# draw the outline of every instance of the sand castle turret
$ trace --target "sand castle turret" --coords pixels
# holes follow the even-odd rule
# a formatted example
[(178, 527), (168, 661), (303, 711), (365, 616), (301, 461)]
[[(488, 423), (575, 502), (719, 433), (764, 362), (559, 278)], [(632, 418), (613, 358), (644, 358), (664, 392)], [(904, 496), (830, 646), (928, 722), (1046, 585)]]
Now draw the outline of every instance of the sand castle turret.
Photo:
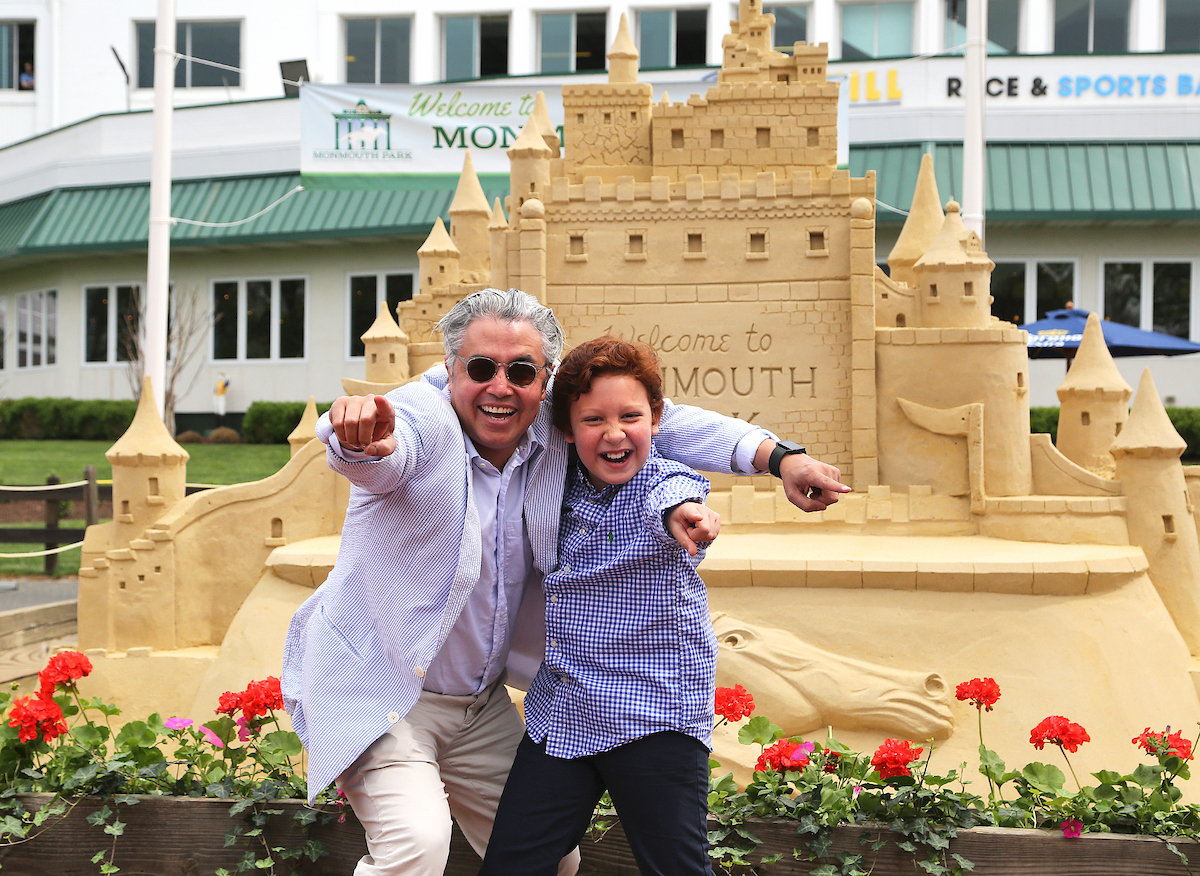
[(1056, 444), (1059, 451), (1076, 464), (1102, 477), (1114, 478), (1115, 466), (1110, 449), (1114, 440), (1120, 435), (1128, 417), (1128, 404), (1132, 391), (1117, 369), (1103, 337), (1101, 319), (1093, 312), (1088, 317), (1082, 340), (1065, 379), (1056, 390), (1061, 404)]
[(945, 219), (938, 234), (914, 265), (913, 270), (919, 290), (919, 325), (927, 327), (971, 327), (986, 328), (991, 321), (990, 275), (994, 265), (983, 250), (978, 234), (965, 228), (961, 218), (959, 204), (953, 200), (947, 203)]
[(535, 103), (534, 108), (530, 116), (530, 120), (535, 122), (538, 130), (549, 149), (551, 158), (561, 158), (561, 142), (556, 129), (550, 117), (547, 104), (545, 99), (544, 92), (538, 91), (535, 96)]
[(116, 529), (114, 543), (124, 545), (141, 536), (145, 529), (157, 520), (186, 494), (186, 465), (189, 455), (174, 439), (165, 427), (154, 400), (150, 377), (146, 375), (135, 415), (128, 429), (105, 454), (113, 467), (113, 500)]
[(1149, 575), (1194, 658), (1200, 657), (1200, 548), (1180, 458), (1187, 445), (1171, 423), (1159, 396), (1150, 371), (1147, 367), (1143, 373), (1128, 420), (1110, 448), (1115, 462), (1115, 473), (1127, 496), (1127, 519), (1130, 542), (1142, 548), (1149, 563)]
[(460, 252), (447, 232), (441, 217), (438, 217), (427, 239), (418, 250), (419, 270), (419, 293), (426, 293), (459, 282), (461, 273), (460, 268)]
[(490, 268), (490, 245), (488, 241), (488, 228), (491, 211), (475, 170), (471, 152), (467, 148), (464, 158), (463, 168), (449, 212), (451, 218), (450, 237), (459, 253), (459, 269), (461, 279), (466, 282), (486, 281)]
[(506, 204), (507, 212), (511, 215), (519, 212), (521, 205), (531, 198), (543, 198), (549, 190), (550, 174), (550, 161), (553, 153), (543, 137), (540, 124), (531, 116), (507, 153), (510, 159), (510, 196)]
[(910, 210), (895, 244), (887, 259), (891, 278), (895, 281), (915, 288), (917, 284), (916, 276), (912, 269), (916, 262), (928, 249), (944, 224), (945, 217), (941, 206), (934, 169), (932, 155), (927, 153), (922, 158)]
[(500, 199), (496, 197), (488, 226), (489, 236), (489, 243), (491, 254), (491, 263), (489, 285), (496, 288), (505, 289), (509, 288), (508, 280), (507, 251), (507, 242), (505, 233), (509, 228)]
[(290, 446), (290, 456), (294, 457), (307, 443), (316, 437), (315, 426), (319, 418), (317, 411), (314, 397), (310, 395), (300, 421), (294, 429), (288, 436), (288, 442)]
[(609, 83), (636, 83), (638, 78), (640, 54), (632, 38), (628, 28), (626, 14), (622, 13), (620, 17), (617, 34), (607, 56), (609, 63)]
[[(361, 335), (365, 354), (365, 379), (343, 378), (342, 382), (345, 392), (349, 395), (384, 394), (408, 381), (413, 371), (411, 367), (409, 337), (392, 317), (385, 303), (381, 303), (377, 318), (369, 329)], [(401, 302), (402, 307), (412, 302)]]

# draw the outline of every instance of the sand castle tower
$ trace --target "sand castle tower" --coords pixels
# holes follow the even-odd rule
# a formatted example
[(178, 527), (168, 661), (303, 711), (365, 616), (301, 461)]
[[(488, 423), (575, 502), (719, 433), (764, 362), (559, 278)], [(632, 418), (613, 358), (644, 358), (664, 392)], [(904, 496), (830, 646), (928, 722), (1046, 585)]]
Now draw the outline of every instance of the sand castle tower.
[(449, 209), (451, 224), (449, 235), (459, 253), (459, 269), (462, 280), (468, 282), (486, 281), (490, 268), (490, 246), (488, 240), (488, 227), (491, 214), (486, 197), (474, 168), (470, 149), (465, 152), (464, 164), (455, 194)]
[(958, 202), (948, 202), (942, 228), (912, 268), (919, 288), (919, 324), (928, 327), (969, 327), (986, 328), (991, 322), (990, 274), (995, 265), (983, 251), (979, 235), (963, 226)]
[(409, 336), (401, 329), (388, 311), (386, 302), (382, 302), (373, 325), (360, 337), (364, 343), (365, 363), (365, 379), (342, 378), (343, 387), (349, 395), (383, 394), (408, 381), (411, 373)]
[(126, 544), (139, 536), (186, 494), (186, 465), (189, 454), (168, 432), (160, 416), (154, 399), (149, 376), (143, 380), (142, 391), (134, 418), (129, 428), (105, 454), (113, 467), (113, 500), (117, 542)]
[(540, 123), (532, 115), (508, 151), (511, 163), (510, 178), (510, 194), (506, 206), (510, 215), (518, 211), (527, 200), (543, 198), (549, 190), (550, 178), (550, 161), (554, 152), (544, 139)]
[(895, 244), (887, 259), (892, 280), (915, 288), (918, 284), (913, 268), (916, 262), (927, 250), (944, 223), (944, 216), (938, 192), (932, 154), (925, 153), (922, 157), (910, 210)]
[(1162, 404), (1148, 367), (1143, 373), (1128, 421), (1110, 446), (1115, 462), (1115, 473), (1128, 498), (1127, 519), (1130, 542), (1142, 548), (1149, 563), (1149, 575), (1196, 662), (1200, 657), (1200, 548), (1184, 475), (1179, 460), (1187, 444), (1174, 428)]
[(507, 277), (507, 242), (504, 232), (509, 231), (509, 226), (500, 199), (496, 197), (488, 226), (489, 238), (489, 246), (491, 254), (490, 271), (490, 285), (496, 288), (505, 289), (509, 288)]
[(431, 232), (426, 240), (418, 250), (419, 274), (419, 293), (430, 293), (435, 289), (458, 283), (460, 279), (460, 252), (447, 232), (441, 218), (438, 217)]
[(1100, 317), (1094, 313), (1089, 315), (1080, 345), (1065, 379), (1056, 390), (1061, 404), (1056, 444), (1059, 451), (1076, 464), (1102, 477), (1114, 478), (1115, 464), (1110, 449), (1115, 438), (1119, 436), (1128, 418), (1128, 404), (1132, 391), (1117, 369), (1105, 342)]
[(287, 438), (290, 448), (290, 456), (294, 457), (308, 442), (316, 437), (315, 426), (319, 418), (317, 411), (314, 397), (310, 395), (300, 421)]

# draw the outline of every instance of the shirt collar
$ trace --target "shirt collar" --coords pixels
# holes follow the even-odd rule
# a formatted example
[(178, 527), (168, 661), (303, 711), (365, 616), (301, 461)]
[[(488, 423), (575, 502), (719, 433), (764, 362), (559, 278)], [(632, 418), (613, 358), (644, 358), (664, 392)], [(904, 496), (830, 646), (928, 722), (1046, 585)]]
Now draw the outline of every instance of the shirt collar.
[[(535, 436), (531, 426), (521, 437), (516, 448), (505, 467), (522, 464), (529, 460), (536, 452), (542, 449), (543, 445)], [(465, 446), (469, 459), (473, 464), (477, 461), (487, 462), (478, 452), (469, 435), (464, 430), (463, 435)], [(492, 463), (487, 463), (490, 467)]]

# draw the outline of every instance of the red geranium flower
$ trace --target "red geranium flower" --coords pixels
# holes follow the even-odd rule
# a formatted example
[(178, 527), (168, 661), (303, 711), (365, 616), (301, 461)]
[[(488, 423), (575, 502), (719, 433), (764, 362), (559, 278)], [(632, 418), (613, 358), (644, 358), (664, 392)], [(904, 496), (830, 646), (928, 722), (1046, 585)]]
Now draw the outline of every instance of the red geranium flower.
[(1090, 737), (1086, 730), (1079, 724), (1072, 722), (1061, 716), (1049, 716), (1039, 723), (1031, 732), (1030, 742), (1040, 751), (1047, 743), (1056, 745), (1072, 753), (1076, 752), (1082, 743), (1090, 742)]
[(45, 669), (39, 673), (40, 688), (39, 695), (49, 698), (59, 685), (73, 690), (75, 680), (85, 677), (93, 671), (93, 665), (85, 655), (77, 651), (68, 650), (57, 653), (50, 658)]
[(283, 703), (279, 678), (272, 676), (260, 681), (251, 681), (240, 696), (240, 706), (245, 719), (250, 720), (266, 715), (271, 710), (283, 708)]
[(8, 725), (18, 729), (18, 740), (23, 743), (36, 739), (40, 736), (48, 742), (60, 735), (67, 732), (68, 728), (63, 718), (63, 714), (58, 704), (52, 698), (37, 696), (20, 697), (12, 703)]
[(718, 687), (715, 692), (715, 712), (727, 721), (734, 722), (750, 715), (754, 710), (753, 697), (739, 684), (732, 688)]
[(1138, 736), (1131, 740), (1135, 745), (1139, 745), (1147, 752), (1154, 755), (1163, 754), (1175, 755), (1185, 760), (1192, 759), (1193, 755), (1191, 741), (1182, 737), (1181, 730), (1171, 733), (1168, 725), (1163, 732), (1159, 733), (1154, 732), (1148, 727)]
[(799, 743), (786, 740), (779, 740), (766, 748), (757, 760), (755, 772), (798, 770), (802, 769), (810, 763), (809, 755), (815, 749), (815, 744), (811, 742), (803, 742)]
[(825, 758), (823, 772), (831, 774), (836, 772), (840, 762), (840, 754), (836, 751), (826, 748), (822, 751)]
[(877, 769), (884, 780), (900, 776), (912, 776), (910, 765), (918, 759), (923, 751), (923, 747), (913, 747), (910, 741), (889, 738), (878, 748), (871, 760), (871, 766)]
[(956, 688), (956, 698), (960, 701), (970, 701), (977, 709), (983, 708), (990, 712), (1001, 694), (997, 683), (991, 678), (975, 678), (970, 681), (958, 684)]
[(241, 707), (241, 694), (227, 691), (220, 695), (218, 706), (214, 713), (228, 715), (232, 717)]

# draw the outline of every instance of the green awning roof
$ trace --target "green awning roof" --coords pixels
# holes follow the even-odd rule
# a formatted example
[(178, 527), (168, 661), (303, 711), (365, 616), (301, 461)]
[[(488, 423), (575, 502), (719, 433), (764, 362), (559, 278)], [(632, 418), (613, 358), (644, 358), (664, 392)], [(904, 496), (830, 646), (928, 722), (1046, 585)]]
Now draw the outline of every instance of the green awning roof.
[[(987, 150), (987, 222), (1154, 220), (1200, 220), (1200, 143), (992, 143)], [(447, 218), (457, 179), (449, 175), (416, 178), (408, 188), (302, 190), (250, 222), (224, 227), (176, 224), (170, 233), (174, 248), (347, 238), (426, 236), (437, 216)], [(0, 205), (0, 259), (65, 253), (144, 249), (148, 236), (149, 184), (65, 188)], [(904, 211), (909, 208), (921, 157), (927, 147), (932, 153), (941, 198), (961, 197), (962, 145), (902, 143), (851, 147), (850, 172), (857, 177), (874, 168), (879, 202)], [(172, 216), (208, 222), (236, 222), (264, 210), (300, 184), (299, 173), (178, 181), (172, 185)], [(487, 175), (480, 178), (489, 201), (507, 195), (508, 183), (504, 175)], [(903, 216), (881, 206), (877, 215), (881, 224), (903, 221)]]
[[(359, 237), (427, 236), (436, 217), (446, 218), (458, 180), (453, 176), (417, 178), (407, 189), (369, 190), (303, 190), (251, 221), (223, 228), (178, 223), (171, 228), (172, 248)], [(0, 206), (0, 259), (73, 252), (145, 249), (148, 236), (149, 184), (64, 188)], [(300, 185), (299, 173), (176, 182), (172, 186), (171, 216), (212, 223), (236, 222), (262, 211)], [(481, 176), (481, 183), (489, 200), (509, 194), (507, 176)]]
[[(1075, 143), (992, 143), (987, 146), (986, 203), (987, 222), (1154, 220), (1159, 221), (1200, 220), (1200, 143), (1125, 142)], [(851, 147), (849, 169), (856, 177), (873, 168), (877, 173), (877, 201), (905, 211), (909, 208), (924, 147), (915, 143)], [(942, 201), (962, 197), (962, 144), (933, 144), (928, 146), (934, 157), (935, 174)], [(881, 206), (877, 215), (880, 223), (901, 222), (904, 217)]]

